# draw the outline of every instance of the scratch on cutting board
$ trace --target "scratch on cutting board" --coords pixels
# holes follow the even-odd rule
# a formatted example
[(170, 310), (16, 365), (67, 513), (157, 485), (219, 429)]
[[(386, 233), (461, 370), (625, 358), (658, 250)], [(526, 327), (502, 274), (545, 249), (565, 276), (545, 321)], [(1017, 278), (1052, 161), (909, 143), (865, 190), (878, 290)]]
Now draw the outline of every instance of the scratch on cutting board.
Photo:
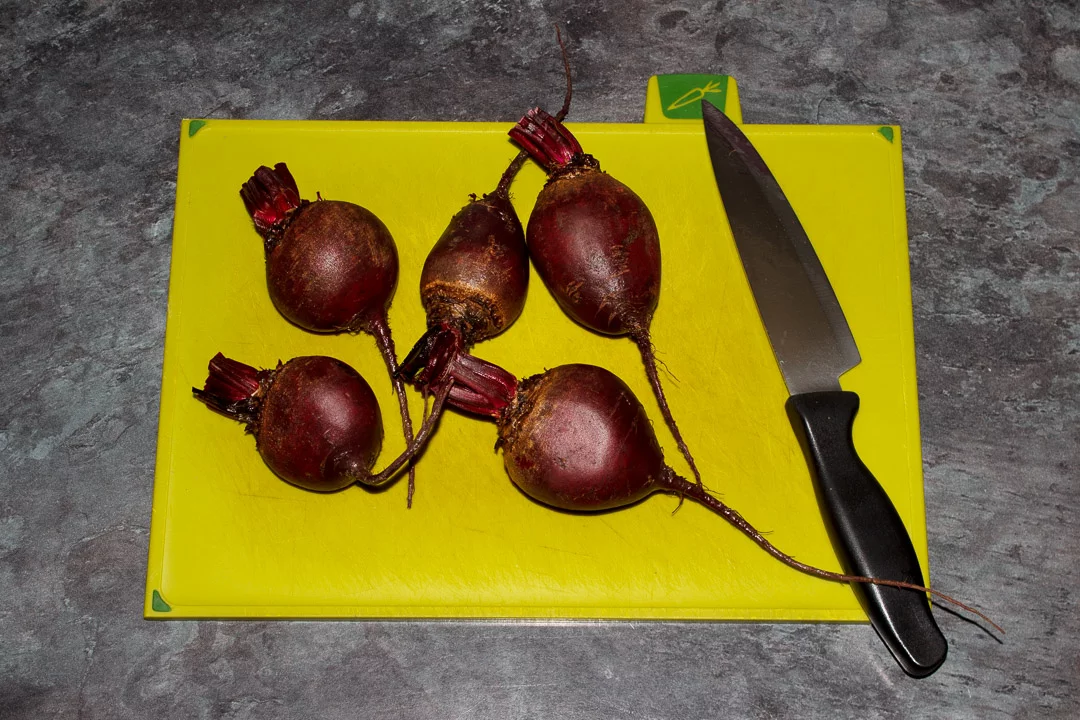
[(616, 530), (614, 526), (605, 518), (602, 520), (603, 524), (610, 532), (621, 540), (624, 545), (631, 546), (633, 545), (628, 541), (626, 537)]
[(593, 553), (587, 553), (577, 552), (554, 546), (542, 545), (538, 545), (537, 547), (544, 550), (549, 550), (566, 554), (589, 558), (593, 557)]
[(269, 495), (260, 493), (248, 492), (238, 492), (237, 495), (241, 497), (256, 498), (266, 499), (278, 501), (287, 500), (283, 496)]

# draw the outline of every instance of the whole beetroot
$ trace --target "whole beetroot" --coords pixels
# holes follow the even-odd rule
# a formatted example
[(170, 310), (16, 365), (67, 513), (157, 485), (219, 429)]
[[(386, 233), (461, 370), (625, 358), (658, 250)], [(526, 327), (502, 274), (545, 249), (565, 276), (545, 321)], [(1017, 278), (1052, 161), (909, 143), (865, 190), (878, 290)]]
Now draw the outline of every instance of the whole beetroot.
[(578, 512), (604, 511), (630, 506), (655, 493), (667, 493), (695, 501), (725, 519), (775, 559), (805, 574), (837, 582), (868, 583), (934, 594), (983, 618), (1001, 630), (983, 614), (935, 590), (909, 582), (836, 573), (803, 563), (778, 549), (738, 513), (697, 484), (684, 479), (668, 466), (644, 408), (623, 380), (602, 367), (580, 364), (559, 366), (520, 381), (500, 367), (463, 353), (456, 355), (439, 388), (439, 397), (447, 397), (450, 405), (494, 419), (507, 473), (516, 486), (533, 499), (552, 508)]
[[(420, 283), (421, 300), (427, 314), (428, 330), (414, 346), (401, 365), (400, 374), (426, 393), (437, 379), (445, 376), (450, 362), (456, 354), (469, 351), (473, 345), (500, 334), (516, 320), (522, 311), (528, 290), (529, 262), (524, 231), (509, 197), (510, 184), (530, 154), (523, 150), (508, 165), (494, 191), (479, 197), (473, 194), (469, 203), (455, 215), (425, 260)], [(556, 34), (562, 54), (566, 85), (563, 105), (556, 117), (561, 120), (568, 114), (572, 98), (572, 83), (568, 55), (557, 25)]]
[[(296, 357), (271, 369), (260, 370), (217, 353), (208, 364), (208, 376), (202, 389), (193, 388), (193, 394), (210, 408), (245, 425), (247, 432), (255, 437), (257, 450), (272, 472), (293, 485), (317, 492), (335, 492), (355, 483), (373, 487), (384, 485), (423, 449), (435, 426), (435, 417), (429, 418), (403, 453), (378, 473), (371, 472), (384, 439), (379, 403), (367, 382), (355, 369), (340, 360), (324, 356)], [(437, 394), (434, 407), (440, 413), (448, 393)]]
[(195, 396), (212, 408), (245, 424), (247, 431), (255, 437), (257, 450), (268, 466), (282, 479), (305, 489), (322, 492), (336, 491), (348, 486), (370, 471), (380, 451), (383, 437), (382, 419), (376, 397), (365, 379), (347, 364), (333, 358), (322, 356), (297, 357), (270, 370), (260, 370), (218, 354), (209, 362), (208, 377), (203, 389), (192, 388)]
[(509, 199), (508, 186), (520, 163), (515, 160), (494, 191), (479, 197), (472, 195), (469, 203), (456, 213), (425, 259), (420, 281), (421, 300), (427, 314), (429, 327), (440, 325), (451, 326), (459, 330), (466, 348), (500, 334), (521, 315), (527, 293), (529, 274), (528, 256), (523, 228)]
[(644, 409), (620, 378), (594, 365), (573, 364), (560, 366), (521, 381), (510, 404), (496, 420), (505, 466), (512, 481), (531, 497), (547, 505), (568, 510), (602, 510), (631, 504), (656, 491), (666, 469), (662, 451)]
[(455, 214), (425, 260), (420, 282), (421, 301), (427, 315), (428, 329), (401, 363), (399, 374), (427, 392), (433, 379), (442, 375), (454, 354), (467, 351), (474, 344), (498, 335), (511, 325), (521, 314), (528, 291), (529, 264), (523, 229), (509, 198), (509, 185), (527, 156), (519, 154), (505, 171), (495, 191), (479, 197), (472, 195), (468, 204)]

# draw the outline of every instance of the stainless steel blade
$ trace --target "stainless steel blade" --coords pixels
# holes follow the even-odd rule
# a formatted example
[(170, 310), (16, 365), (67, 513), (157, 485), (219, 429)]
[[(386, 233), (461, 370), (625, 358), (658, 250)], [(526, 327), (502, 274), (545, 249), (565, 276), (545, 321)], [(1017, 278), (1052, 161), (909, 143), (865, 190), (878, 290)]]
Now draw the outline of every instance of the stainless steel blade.
[(773, 174), (743, 132), (719, 110), (704, 100), (702, 106), (706, 137), (716, 180), (728, 220), (762, 320), (790, 394), (839, 389), (839, 376), (860, 362), (860, 355), (842, 309), (806, 233)]

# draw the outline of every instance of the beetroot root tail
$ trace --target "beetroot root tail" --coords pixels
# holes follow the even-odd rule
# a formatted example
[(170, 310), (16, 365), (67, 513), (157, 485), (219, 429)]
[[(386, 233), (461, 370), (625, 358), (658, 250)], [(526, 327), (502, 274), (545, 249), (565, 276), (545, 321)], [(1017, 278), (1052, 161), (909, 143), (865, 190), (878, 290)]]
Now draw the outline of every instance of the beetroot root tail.
[(560, 47), (566, 82), (566, 86), (564, 102), (556, 117), (557, 120), (561, 121), (565, 119), (569, 111), (572, 97), (572, 84), (571, 71), (566, 47), (559, 27), (556, 23), (555, 28), (557, 37), (557, 41)]
[(653, 390), (665, 422), (673, 436), (680, 452), (687, 462), (698, 486), (704, 488), (701, 476), (695, 461), (688, 447), (683, 438), (669, 407), (662, 385), (656, 363), (654, 351), (648, 331), (634, 333), (631, 337), (639, 349), (645, 368), (647, 377)]
[(358, 480), (360, 484), (371, 487), (380, 487), (391, 481), (406, 463), (412, 463), (416, 457), (424, 448), (443, 413), (446, 401), (453, 386), (453, 382), (446, 382), (434, 394), (434, 401), (430, 413), (425, 418), (416, 436), (412, 439), (404, 452), (377, 474)]
[(664, 473), (658, 482), (659, 486), (668, 492), (689, 498), (701, 504), (722, 517), (739, 530), (770, 555), (784, 564), (807, 575), (837, 582), (871, 584), (905, 589), (927, 593), (976, 616), (987, 622), (1001, 634), (1005, 634), (1004, 629), (980, 611), (942, 592), (915, 583), (839, 573), (821, 569), (801, 562), (778, 549), (736, 511), (706, 491), (702, 486), (694, 484), (679, 476), (666, 466)]
[[(384, 317), (370, 323), (370, 329), (389, 372), (392, 384), (398, 399), (403, 431), (407, 448), (413, 443), (414, 436), (407, 395), (404, 382), (399, 376), (398, 365), (395, 348), (388, 324)], [(408, 472), (407, 507), (411, 509), (415, 490), (415, 464), (410, 460)]]

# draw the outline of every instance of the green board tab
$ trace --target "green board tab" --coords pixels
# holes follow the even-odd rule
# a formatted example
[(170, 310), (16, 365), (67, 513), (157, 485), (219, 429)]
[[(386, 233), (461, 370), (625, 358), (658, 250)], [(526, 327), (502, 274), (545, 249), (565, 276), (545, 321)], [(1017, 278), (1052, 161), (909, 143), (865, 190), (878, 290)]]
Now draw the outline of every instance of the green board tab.
[(151, 606), (154, 611), (161, 612), (171, 612), (172, 608), (162, 597), (156, 588), (152, 593), (151, 602)]
[(196, 133), (206, 125), (208, 121), (200, 119), (190, 121), (188, 128), (189, 137), (193, 137)]
[(658, 87), (663, 114), (670, 119), (701, 119), (700, 101), (705, 98), (721, 110), (725, 110), (729, 76), (709, 74), (671, 74), (657, 76)]
[(881, 135), (891, 143), (894, 141), (894, 131), (892, 127), (887, 126), (883, 126), (878, 129), (878, 131)]

